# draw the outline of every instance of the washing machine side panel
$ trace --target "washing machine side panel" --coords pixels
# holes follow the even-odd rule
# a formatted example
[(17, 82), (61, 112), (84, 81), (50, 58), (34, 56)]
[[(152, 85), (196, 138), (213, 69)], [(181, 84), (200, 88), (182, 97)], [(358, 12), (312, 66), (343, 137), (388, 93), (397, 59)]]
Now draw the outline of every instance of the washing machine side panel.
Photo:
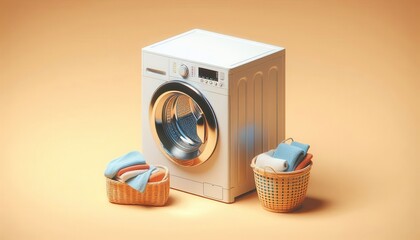
[(255, 188), (252, 168), (250, 168), (250, 164), (254, 156), (271, 149), (275, 148), (280, 141), (284, 139), (284, 65), (284, 53), (276, 58), (258, 62), (241, 71), (232, 71), (233, 73), (229, 74), (230, 112), (230, 148), (231, 170), (231, 183), (234, 188), (233, 194), (236, 196), (249, 191)]

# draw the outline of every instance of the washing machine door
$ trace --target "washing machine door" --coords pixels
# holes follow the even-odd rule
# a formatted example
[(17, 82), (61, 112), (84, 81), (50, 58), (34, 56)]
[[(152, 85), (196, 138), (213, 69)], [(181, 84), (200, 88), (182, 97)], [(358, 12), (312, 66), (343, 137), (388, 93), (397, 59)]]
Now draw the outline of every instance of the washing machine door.
[(168, 159), (181, 166), (196, 166), (201, 164), (208, 160), (216, 148), (218, 136), (218, 128), (216, 116), (211, 105), (201, 92), (189, 84), (184, 82), (175, 80), (164, 83), (153, 94), (149, 109), (150, 113), (150, 123), (153, 136), (160, 149)]

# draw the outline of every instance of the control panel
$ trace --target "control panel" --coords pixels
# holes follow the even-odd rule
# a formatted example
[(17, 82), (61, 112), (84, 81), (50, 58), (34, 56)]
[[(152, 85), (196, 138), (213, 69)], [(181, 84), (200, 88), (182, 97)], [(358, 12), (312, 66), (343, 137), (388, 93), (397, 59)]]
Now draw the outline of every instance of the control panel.
[(227, 80), (226, 78), (227, 74), (226, 70), (206, 66), (202, 66), (198, 64), (192, 64), (184, 61), (172, 60), (170, 62), (170, 68), (171, 72), (169, 76), (181, 78), (211, 87), (218, 88), (227, 88)]

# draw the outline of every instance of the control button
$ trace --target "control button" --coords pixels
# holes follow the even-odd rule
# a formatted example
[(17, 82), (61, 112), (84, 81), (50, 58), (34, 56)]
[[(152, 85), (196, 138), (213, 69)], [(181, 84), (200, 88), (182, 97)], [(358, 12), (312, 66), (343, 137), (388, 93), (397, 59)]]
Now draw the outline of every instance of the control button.
[(172, 69), (173, 73), (176, 73), (176, 66), (177, 68), (176, 62), (173, 62)]
[(180, 75), (182, 75), (180, 76), (184, 78), (184, 79), (188, 77), (188, 67), (186, 65), (182, 64), (181, 64), (178, 70)]
[(219, 87), (223, 87), (223, 83), (219, 83)]
[(224, 72), (220, 72), (220, 80), (224, 80)]

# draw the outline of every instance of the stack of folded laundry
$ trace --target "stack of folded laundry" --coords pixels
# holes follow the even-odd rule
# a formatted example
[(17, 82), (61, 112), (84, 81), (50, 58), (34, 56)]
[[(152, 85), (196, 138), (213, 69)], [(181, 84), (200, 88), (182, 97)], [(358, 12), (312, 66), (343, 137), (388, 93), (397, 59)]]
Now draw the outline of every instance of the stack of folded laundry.
[(158, 182), (162, 180), (165, 175), (165, 171), (154, 166), (147, 164), (143, 156), (140, 152), (134, 151), (127, 154), (112, 161), (108, 164), (104, 174), (108, 178), (125, 183), (136, 190), (141, 192), (145, 192), (144, 191), (148, 182)]
[[(256, 167), (262, 168), (268, 171), (273, 172), (289, 172), (299, 170), (304, 168), (312, 163), (312, 159), (313, 155), (308, 152), (310, 145), (298, 142), (290, 138), (279, 144), (277, 148), (261, 154), (257, 156), (256, 161)], [(289, 140), (293, 140), (289, 145), (285, 142)]]

